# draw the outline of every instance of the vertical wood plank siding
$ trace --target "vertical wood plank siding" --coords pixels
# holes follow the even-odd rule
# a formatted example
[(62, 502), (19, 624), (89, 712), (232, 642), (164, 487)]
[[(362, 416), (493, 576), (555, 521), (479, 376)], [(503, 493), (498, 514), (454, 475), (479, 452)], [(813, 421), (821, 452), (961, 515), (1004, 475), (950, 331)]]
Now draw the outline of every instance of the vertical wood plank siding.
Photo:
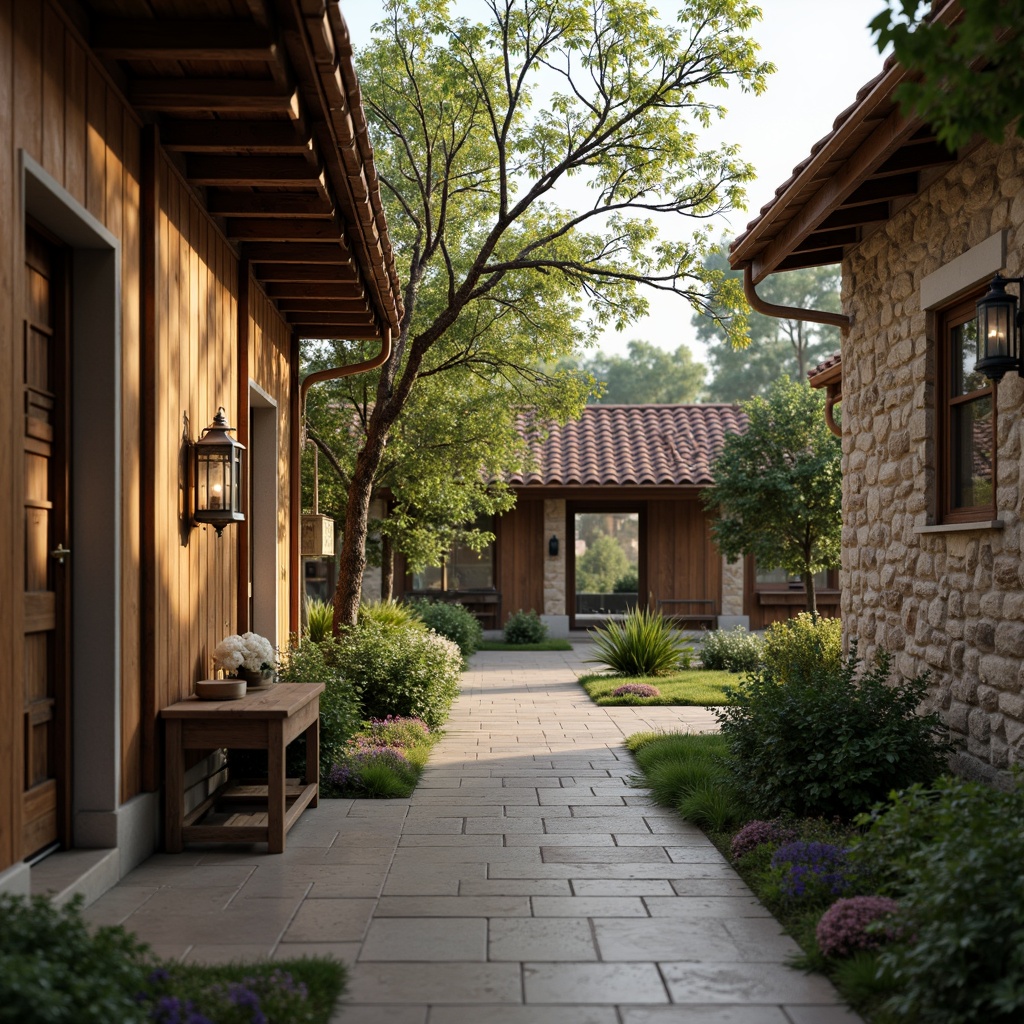
[(527, 500), (521, 493), (514, 509), (499, 518), (495, 531), (497, 547), (497, 587), (502, 596), (502, 623), (519, 609), (544, 612), (543, 578), (546, 543), (544, 536), (544, 500)]
[(721, 557), (711, 538), (709, 521), (698, 499), (673, 501), (652, 500), (647, 503), (646, 588), (654, 603), (662, 599), (705, 599), (714, 601), (716, 613), (720, 612), (721, 596)]
[[(56, 4), (0, 0), (0, 294), (15, 300), (0, 304), (0, 414), (9, 441), (0, 445), (0, 645), (9, 653), (0, 687), (0, 871), (14, 862), (18, 812), (10, 783), (21, 778), (22, 740), (15, 727), (22, 675), (21, 606), (15, 599), (23, 573), (22, 530), (16, 500), (22, 473), (21, 456), (11, 439), (18, 436), (22, 398), (12, 382), (22, 381), (21, 317), (22, 199), (17, 173), (22, 148), (115, 236), (121, 243), (121, 652), (121, 798), (125, 801), (160, 779), (156, 711), (188, 694), (194, 680), (210, 675), (212, 647), (236, 625), (239, 563), (238, 533), (229, 529), (219, 541), (212, 529), (187, 529), (185, 439), (194, 439), (222, 404), (235, 425), (249, 412), (238, 407), (237, 255), (165, 158), (159, 154), (156, 168), (158, 208), (154, 222), (155, 285), (152, 394), (143, 394), (140, 341), (142, 303), (141, 124)], [(281, 508), (278, 532), (279, 563), (288, 566), (287, 474), (290, 430), (289, 330), (258, 286), (251, 282), (249, 373), (279, 403)], [(151, 401), (154, 433), (152, 479), (141, 474), (140, 421)], [(140, 517), (145, 492), (153, 517), (154, 563), (143, 577)], [(142, 669), (141, 608), (148, 599), (153, 610), (151, 673)], [(281, 579), (282, 636), (287, 632), (288, 580)], [(154, 592), (142, 594), (143, 579)]]

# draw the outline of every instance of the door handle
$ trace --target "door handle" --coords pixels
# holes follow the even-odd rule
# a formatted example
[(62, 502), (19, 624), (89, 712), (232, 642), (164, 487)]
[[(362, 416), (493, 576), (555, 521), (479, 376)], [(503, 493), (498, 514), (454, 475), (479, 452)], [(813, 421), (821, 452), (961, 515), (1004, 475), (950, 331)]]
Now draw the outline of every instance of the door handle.
[(70, 555), (70, 550), (64, 547), (62, 541), (50, 554), (52, 558), (56, 559), (63, 566), (66, 557)]

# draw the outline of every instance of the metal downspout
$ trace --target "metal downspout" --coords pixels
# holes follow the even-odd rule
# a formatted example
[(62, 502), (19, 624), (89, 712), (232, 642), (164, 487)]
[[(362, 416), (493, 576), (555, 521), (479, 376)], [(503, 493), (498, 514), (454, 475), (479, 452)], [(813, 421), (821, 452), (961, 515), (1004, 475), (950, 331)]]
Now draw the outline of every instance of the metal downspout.
[(744, 293), (751, 307), (756, 311), (768, 316), (783, 319), (792, 319), (826, 324), (837, 327), (846, 332), (849, 328), (852, 320), (846, 315), (824, 311), (779, 305), (768, 302), (756, 294), (750, 264), (744, 267), (743, 283)]

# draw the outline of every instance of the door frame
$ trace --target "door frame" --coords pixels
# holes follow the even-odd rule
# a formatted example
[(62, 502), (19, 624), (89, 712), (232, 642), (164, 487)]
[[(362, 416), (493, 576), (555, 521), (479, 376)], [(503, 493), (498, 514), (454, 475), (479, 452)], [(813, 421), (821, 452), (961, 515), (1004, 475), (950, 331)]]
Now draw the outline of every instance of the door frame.
[(576, 513), (638, 513), (638, 606), (647, 607), (647, 501), (616, 501), (612, 499), (596, 499), (591, 500), (566, 500), (566, 601), (570, 630), (577, 630), (576, 617), (576, 589), (575, 518)]
[(121, 792), (121, 553), (122, 549), (121, 422), (122, 297), (120, 241), (24, 151), (20, 150), (22, 226), (30, 217), (70, 248), (71, 275), (74, 285), (69, 311), (71, 345), (70, 370), (72, 448), (69, 468), (70, 548), (74, 566), (71, 589), (71, 741), (73, 786), (70, 845), (77, 847), (118, 847), (122, 830), (117, 820)]

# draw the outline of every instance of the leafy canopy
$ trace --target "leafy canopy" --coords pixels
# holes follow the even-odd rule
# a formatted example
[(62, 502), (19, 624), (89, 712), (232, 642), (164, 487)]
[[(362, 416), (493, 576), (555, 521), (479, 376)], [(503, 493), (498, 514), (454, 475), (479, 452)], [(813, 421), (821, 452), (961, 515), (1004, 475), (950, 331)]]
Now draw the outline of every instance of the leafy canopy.
[[(462, 370), (450, 393), (478, 378), (492, 388), (492, 409), (518, 409), (535, 366), (556, 362), (610, 324), (623, 329), (647, 311), (640, 285), (671, 291), (698, 308), (729, 309), (738, 302), (739, 288), (703, 266), (707, 230), (684, 242), (661, 237), (659, 223), (698, 222), (740, 205), (752, 170), (732, 144), (702, 149), (697, 132), (725, 113), (711, 94), (728, 84), (760, 93), (772, 65), (757, 60), (757, 44), (746, 34), (761, 11), (747, 0), (687, 0), (676, 24), (663, 24), (654, 5), (643, 0), (485, 0), (480, 23), (457, 15), (447, 0), (384, 0), (382, 19), (356, 61), (399, 273), (405, 283), (403, 319), (390, 361), (383, 368), (350, 485), (336, 601), (336, 623), (354, 621), (359, 595), (370, 493), (396, 422), (425, 378)], [(742, 335), (742, 317), (722, 316), (729, 334)]]
[[(885, 8), (870, 23), (880, 53), (891, 43), (897, 59), (905, 68), (920, 75), (920, 80), (901, 84), (895, 94), (904, 110), (920, 115), (935, 128), (938, 137), (951, 151), (963, 146), (979, 133), (996, 142), (1002, 142), (1007, 126), (1024, 113), (1024, 61), (1022, 57), (1022, 31), (1024, 27), (1024, 0), (962, 0), (962, 16), (951, 26), (928, 19), (932, 4), (924, 0), (888, 0)], [(1024, 137), (1024, 120), (1017, 120), (1015, 134)]]
[[(751, 311), (748, 318), (746, 336), (742, 348), (731, 344), (713, 319), (698, 313), (691, 319), (698, 338), (706, 344), (711, 378), (706, 389), (707, 400), (718, 402), (736, 402), (767, 394), (773, 381), (782, 375), (803, 381), (811, 368), (839, 348), (840, 338), (838, 328), (800, 320), (782, 319)], [(840, 312), (840, 273), (836, 265), (772, 274), (758, 286), (758, 292), (765, 300), (776, 304)], [(706, 257), (706, 264), (722, 271), (728, 279), (742, 280), (742, 273), (729, 269), (724, 242)]]
[(594, 401), (601, 404), (676, 403), (691, 403), (697, 401), (704, 378), (704, 367), (695, 361), (688, 347), (682, 344), (672, 353), (649, 342), (633, 339), (628, 344), (628, 356), (598, 354), (582, 362), (581, 369), (595, 378), (596, 382), (604, 385), (604, 391)]
[(762, 570), (782, 569), (803, 576), (808, 598), (808, 610), (814, 612), (813, 574), (839, 564), (841, 536), (841, 445), (824, 422), (824, 396), (805, 383), (798, 383), (782, 377), (773, 384), (767, 398), (754, 397), (742, 406), (750, 422), (744, 434), (726, 435), (722, 453), (713, 466), (715, 483), (701, 494), (706, 506), (718, 512), (711, 528), (716, 544), (729, 559), (752, 554)]

